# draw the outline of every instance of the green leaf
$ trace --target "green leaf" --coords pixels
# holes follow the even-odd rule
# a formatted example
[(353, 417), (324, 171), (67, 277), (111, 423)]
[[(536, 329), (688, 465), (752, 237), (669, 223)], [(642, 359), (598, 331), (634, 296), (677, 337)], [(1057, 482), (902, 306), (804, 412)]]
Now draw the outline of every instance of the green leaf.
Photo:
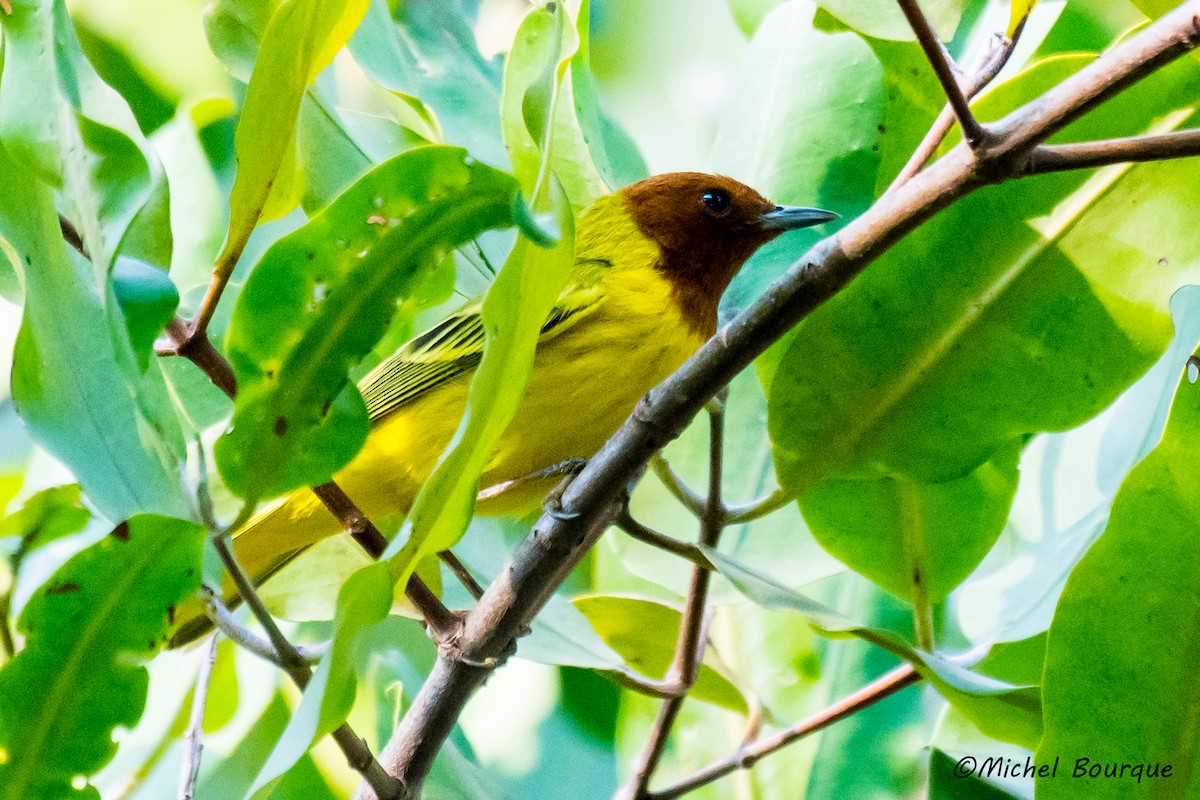
[[(665, 604), (645, 598), (611, 595), (586, 595), (572, 599), (574, 605), (584, 614), (603, 640), (619, 654), (627, 665), (640, 674), (656, 680), (664, 678), (673, 660), (682, 617), (678, 610)], [(688, 693), (688, 697), (711, 703), (743, 715), (749, 713), (749, 701), (719, 662), (710, 647), (699, 670), (696, 682)]]
[(503, 134), (513, 169), (527, 195), (532, 196), (542, 170), (542, 156), (552, 133), (554, 143), (549, 166), (562, 185), (576, 214), (610, 191), (594, 162), (583, 132), (572, 94), (573, 79), (564, 79), (568, 71), (576, 69), (581, 44), (576, 25), (586, 25), (586, 19), (581, 16), (578, 23), (570, 19), (565, 3), (556, 3), (531, 9), (522, 22), (506, 61), (501, 103)]
[(1045, 673), (1046, 734), (1037, 755), (1041, 763), (1060, 757), (1069, 770), (1084, 756), (1092, 763), (1171, 764), (1175, 775), (1134, 782), (1116, 779), (1038, 780), (1039, 798), (1112, 798), (1145, 797), (1168, 791), (1172, 796), (1195, 797), (1200, 779), (1192, 768), (1199, 751), (1190, 710), (1197, 702), (1192, 631), (1200, 624), (1200, 587), (1194, 578), (1200, 568), (1196, 514), (1200, 507), (1200, 482), (1196, 478), (1194, 444), (1200, 431), (1200, 393), (1195, 385), (1183, 381), (1177, 391), (1171, 417), (1161, 443), (1128, 476), (1115, 499), (1108, 527), (1069, 576), (1049, 632)]
[(874, 479), (828, 478), (804, 495), (800, 506), (811, 531), (824, 548), (848, 566), (906, 600), (936, 603), (943, 599), (977, 567), (1003, 532), (1018, 481), (1019, 443), (1015, 443), (967, 476), (942, 483), (917, 483), (897, 476)]
[(103, 276), (111, 263), (121, 237), (150, 192), (150, 168), (138, 145), (142, 136), (123, 98), (101, 81), (83, 55), (63, 1), (14, 3), (12, 15), (6, 16), (4, 29), (5, 53), (3, 80), (0, 84), (0, 135), (12, 156), (26, 161), (31, 170), (61, 190), (68, 217), (75, 223), (95, 263), (98, 276)]
[(1000, 758), (996, 767), (986, 766), (987, 759), (970, 756), (953, 757), (936, 747), (931, 750), (929, 769), (929, 800), (1021, 800), (1021, 796), (1011, 794), (980, 775), (980, 770), (1007, 768), (1011, 762)]
[(0, 760), (0, 796), (6, 800), (39, 797), (95, 796), (94, 790), (76, 793), (70, 790), (75, 776), (95, 774), (117, 750), (111, 735), (117, 726), (132, 727), (142, 713), (149, 679), (141, 664), (153, 656), (167, 637), (173, 606), (194, 593), (199, 584), (199, 567), (205, 531), (198, 525), (176, 519), (142, 514), (118, 526), (109, 536), (71, 559), (30, 599), (20, 618), (17, 629), (26, 636), (26, 647), (0, 671)]
[[(1178, 3), (1173, 2), (1173, 0), (1132, 0), (1133, 4), (1149, 18), (1154, 19), (1177, 7)], [(1016, 15), (1016, 7), (1019, 5), (1028, 5), (1032, 6), (1034, 3), (1027, 0), (1014, 0), (1014, 19)]]
[(331, 646), (322, 657), (298, 707), (267, 762), (256, 779), (250, 793), (255, 794), (276, 783), (319, 739), (344, 723), (353, 706), (357, 689), (355, 674), (356, 664), (363, 660), (363, 637), (366, 629), (386, 618), (392, 601), (392, 579), (386, 563), (375, 563), (362, 568), (347, 580), (339, 593)]
[(118, 258), (112, 273), (113, 292), (120, 306), (125, 322), (129, 339), (140, 368), (145, 371), (153, 354), (153, 343), (174, 315), (179, 303), (178, 291), (165, 272), (140, 260), (123, 256)]
[[(549, 175), (558, 136), (554, 128), (541, 144), (540, 163), (535, 174), (532, 205), (536, 212), (553, 214), (561, 238), (547, 248), (545, 242), (521, 234), (485, 297), (481, 311), (486, 336), (483, 357), (471, 380), (466, 410), (453, 438), (417, 496), (402, 535), (395, 538), (384, 555), (391, 560), (398, 583), (404, 583), (415, 565), (458, 542), (469, 525), (482, 473), (496, 443), (512, 419), (523, 396), (543, 326), (568, 279), (574, 264), (574, 216), (563, 188)], [(561, 74), (551, 72), (547, 119), (552, 118), (563, 80)], [(528, 156), (514, 159), (514, 164), (529, 181), (532, 151)], [(510, 124), (505, 130), (523, 141), (530, 131)], [(506, 74), (506, 84), (520, 85), (516, 68)], [(520, 146), (516, 140), (505, 144), (514, 149)]]
[(514, 179), (487, 166), (472, 162), (460, 148), (432, 146), (411, 150), (374, 169), (305, 226), (276, 242), (266, 253), (241, 292), (233, 313), (228, 341), (229, 356), (240, 386), (232, 428), (215, 445), (221, 476), (236, 494), (255, 500), (327, 481), (359, 451), (369, 426), (361, 397), (347, 374), (384, 334), (399, 302), (417, 295), (445, 252), (468, 241), (485, 230), (515, 224), (523, 208)]
[(886, 95), (885, 111), (878, 128), (879, 135), (880, 163), (876, 180), (875, 195), (880, 196), (904, 166), (925, 135), (946, 102), (944, 93), (920, 46), (914, 42), (900, 42), (866, 37), (865, 42), (871, 48), (883, 69), (883, 84)]
[[(1171, 338), (1167, 302), (1175, 288), (1193, 278), (1192, 264), (1200, 263), (1200, 236), (1193, 236), (1181, 217), (1200, 169), (1196, 163), (1184, 161), (1138, 167), (1120, 166), (1085, 175), (1071, 173), (1020, 181), (982, 190), (960, 201), (896, 245), (851, 286), (804, 321), (794, 333), (760, 359), (760, 374), (768, 391), (771, 434), (782, 484), (801, 494), (832, 473), (847, 477), (898, 475), (922, 482), (941, 482), (967, 476), (1001, 449), (1035, 431), (1064, 430), (1097, 414), (1154, 362)], [(1142, 130), (1156, 115), (1167, 114), (1156, 130), (1187, 124), (1187, 112), (1171, 112), (1200, 86), (1195, 66), (1183, 59), (1154, 76), (1134, 102), (1123, 96), (1072, 126), (1064, 136), (1090, 140)], [(1057, 82), (1082, 62), (1074, 58), (1047, 61), (996, 90), (982, 107), (989, 119)]]
[(175, 467), (176, 445), (169, 438), (174, 419), (143, 403), (145, 388), (137, 382), (135, 362), (124, 338), (124, 322), (112, 316), (116, 302), (104, 309), (94, 282), (95, 272), (85, 262), (71, 255), (61, 237), (50, 189), (29, 171), (27, 164), (0, 150), (0, 172), (19, 190), (0, 193), (0, 232), (10, 243), (25, 284), (25, 311), (14, 351), (12, 398), (32, 437), (68, 465), (97, 509), (110, 519), (121, 519), (143, 511), (184, 514), (190, 507)]
[(750, 600), (767, 609), (797, 612), (820, 634), (834, 638), (856, 637), (875, 645), (910, 663), (949, 702), (975, 723), (982, 731), (995, 738), (1033, 747), (1041, 737), (1041, 705), (1037, 687), (1015, 685), (979, 674), (943, 656), (918, 650), (887, 631), (865, 626), (748, 568), (715, 550), (703, 548), (706, 555), (720, 573)]
[(476, 45), (473, 27), (478, 13), (478, 0), (460, 0), (391, 4), (384, 0), (373, 0), (362, 25), (348, 45), (356, 61), (372, 80), (393, 92), (417, 98), (433, 111), (447, 142), (466, 147), (473, 156), (499, 168), (509, 164), (502, 142), (499, 108), (501, 72), (496, 61), (483, 58)]
[[(898, 4), (890, 0), (817, 0), (817, 4), (850, 28), (867, 36), (883, 39), (907, 41), (914, 40), (915, 36)], [(964, 0), (922, 0), (919, 7), (941, 40), (948, 41), (953, 37), (963, 10)]]
[(230, 226), (224, 249), (218, 259), (222, 262), (238, 256), (258, 222), (283, 216), (298, 203), (302, 180), (295, 170), (294, 128), (303, 96), (309, 84), (329, 63), (350, 37), (366, 12), (368, 0), (292, 0), (275, 11), (267, 25), (249, 83), (235, 139), (238, 172), (230, 198)]
[(81, 488), (74, 484), (42, 490), (26, 500), (20, 510), (0, 520), (0, 538), (11, 536), (20, 537), (19, 553), (25, 553), (82, 530), (91, 518), (91, 513), (81, 505)]
[[(868, 46), (852, 33), (827, 34), (812, 29), (810, 7), (793, 1), (773, 11), (751, 41), (733, 97), (721, 121), (713, 148), (712, 171), (730, 175), (749, 184), (777, 202), (829, 208), (850, 219), (865, 210), (873, 199), (879, 164), (880, 132), (886, 108), (880, 66)], [(727, 291), (724, 305), (736, 307), (750, 302), (820, 235), (813, 231), (791, 233), (760, 251)]]
[(591, 69), (590, 36), (591, 13), (589, 0), (581, 0), (576, 22), (579, 44), (570, 64), (570, 96), (574, 102), (574, 114), (591, 163), (599, 175), (600, 182), (607, 187), (621, 187), (645, 178), (648, 174), (648, 169), (632, 139), (601, 107), (599, 92)]

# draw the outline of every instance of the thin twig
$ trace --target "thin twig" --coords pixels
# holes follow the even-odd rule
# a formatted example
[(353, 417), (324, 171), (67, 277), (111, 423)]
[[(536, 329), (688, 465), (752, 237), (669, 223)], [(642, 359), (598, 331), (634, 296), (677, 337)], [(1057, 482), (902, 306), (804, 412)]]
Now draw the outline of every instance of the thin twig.
[(915, 0), (897, 0), (898, 3), (942, 86), (948, 101), (963, 131), (965, 139), (973, 149), (983, 144), (986, 133), (971, 112), (968, 102), (959, 84), (959, 72)]
[(1120, 163), (1132, 163), (1200, 156), (1200, 129), (1189, 129), (1157, 135), (1136, 136), (1080, 143), (1049, 145), (1039, 145), (1030, 151), (1026, 165), (1026, 174), (1042, 174), (1069, 170), (1093, 168)]
[[(980, 64), (960, 86), (963, 94), (968, 101), (973, 98), (994, 80), (1007, 63), (1025, 26), (1024, 18), (1016, 28), (1011, 39), (998, 33), (994, 36), (992, 45), (984, 56)], [(903, 167), (885, 191), (885, 196), (893, 191), (923, 169), (948, 134), (955, 120), (954, 110), (948, 102), (941, 110), (927, 133)]]
[(438, 556), (456, 578), (477, 602), (482, 597), (484, 590), (463, 562), (450, 550), (439, 551)]
[[(567, 488), (554, 508), (546, 510), (465, 619), (456, 654), (442, 652), (380, 757), (407, 788), (408, 798), (416, 797), (438, 754), (471, 696), (512, 649), (516, 640), (622, 509), (630, 482), (657, 451), (682, 433), (705, 402), (797, 324), (833, 296), (898, 241), (941, 210), (980, 187), (1014, 176), (1012, 161), (1084, 113), (1200, 44), (1200, 16), (1192, 3), (1168, 13), (1116, 45), (1053, 88), (990, 126), (989, 144), (977, 155), (963, 142), (896, 191), (804, 254), (789, 271), (707, 342), (672, 375), (640, 401), (629, 418)], [(373, 797), (370, 787), (360, 787), (360, 799)]]
[(697, 546), (666, 535), (649, 528), (632, 517), (628, 508), (624, 508), (614, 521), (615, 525), (634, 539), (679, 556), (706, 570), (713, 570), (712, 564)]
[(919, 681), (920, 677), (911, 666), (906, 664), (885, 675), (858, 691), (846, 697), (791, 728), (742, 747), (731, 757), (713, 763), (686, 779), (663, 790), (646, 794), (646, 800), (672, 800), (719, 779), (739, 769), (748, 769), (762, 758), (788, 745), (815, 733), (872, 705)]
[[(225, 532), (213, 532), (212, 542), (242, 598), (266, 633), (283, 669), (302, 691), (308, 684), (313, 673), (307, 662), (283, 635), (260, 599), (251, 580), (237, 561), (230, 545), (230, 537)], [(403, 784), (385, 771), (370, 751), (364, 740), (357, 736), (347, 724), (343, 724), (331, 734), (352, 768), (359, 772), (381, 800), (398, 800), (403, 797)]]
[(649, 462), (649, 467), (674, 497), (686, 508), (697, 517), (701, 516), (705, 510), (705, 500), (686, 483), (670, 466), (664, 457), (660, 454), (656, 454)]
[[(695, 683), (706, 643), (707, 600), (711, 576), (711, 570), (694, 565), (676, 647), (675, 658), (666, 680), (679, 685), (685, 690), (667, 699), (661, 705), (647, 742), (634, 768), (629, 783), (618, 792), (616, 798), (638, 800), (646, 795), (649, 783), (660, 761), (672, 729), (686, 697), (686, 691)], [(700, 522), (700, 545), (715, 548), (724, 527), (724, 512), (721, 497), (724, 431), (724, 403), (720, 401), (709, 404), (709, 485)]]
[[(342, 525), (345, 531), (374, 559), (378, 559), (386, 549), (387, 540), (338, 485), (332, 481), (312, 488), (312, 490)], [(405, 589), (406, 596), (422, 615), (435, 637), (440, 641), (453, 636), (457, 632), (460, 618), (447, 608), (430, 588), (414, 573), (409, 579)]]
[(235, 398), (237, 391), (236, 377), (229, 363), (208, 338), (207, 333), (196, 334), (190, 330), (189, 323), (176, 316), (165, 328), (166, 341), (156, 344), (156, 353), (161, 356), (181, 356), (191, 361), (207, 375), (213, 384), (231, 399)]
[(758, 499), (742, 505), (726, 506), (724, 510), (724, 523), (728, 526), (752, 521), (768, 515), (779, 509), (784, 507), (796, 500), (797, 496), (794, 491), (778, 488), (771, 493)]
[[(237, 645), (278, 666), (282, 666), (282, 658), (271, 644), (236, 622), (231, 612), (212, 591), (202, 586), (201, 592), (205, 606), (205, 612), (218, 630)], [(313, 646), (292, 645), (296, 651), (304, 661), (310, 664), (316, 664), (329, 647), (329, 641)]]
[(193, 700), (188, 727), (184, 742), (184, 755), (178, 796), (179, 800), (193, 800), (200, 766), (203, 732), (203, 724), (208, 690), (217, 649), (218, 637), (214, 636), (210, 640), (208, 647), (203, 657), (193, 690)]

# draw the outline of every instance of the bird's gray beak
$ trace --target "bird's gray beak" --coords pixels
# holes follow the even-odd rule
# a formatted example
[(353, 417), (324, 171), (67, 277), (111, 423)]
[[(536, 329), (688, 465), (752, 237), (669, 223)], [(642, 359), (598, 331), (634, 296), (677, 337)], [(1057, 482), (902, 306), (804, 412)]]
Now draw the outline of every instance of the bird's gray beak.
[(777, 206), (772, 210), (760, 216), (762, 227), (769, 230), (779, 230), (784, 231), (798, 229), (813, 226), (839, 218), (838, 214), (830, 211), (814, 208), (790, 206)]

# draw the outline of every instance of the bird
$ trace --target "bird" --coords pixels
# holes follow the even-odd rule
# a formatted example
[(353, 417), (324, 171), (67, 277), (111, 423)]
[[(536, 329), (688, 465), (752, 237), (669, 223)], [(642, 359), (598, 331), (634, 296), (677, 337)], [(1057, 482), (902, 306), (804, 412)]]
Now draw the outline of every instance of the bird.
[[(639, 399), (674, 371), (717, 331), (720, 297), (744, 264), (760, 247), (788, 231), (829, 222), (839, 215), (817, 208), (778, 205), (745, 184), (728, 177), (693, 171), (654, 175), (596, 200), (577, 218), (574, 262), (570, 277), (542, 327), (527, 387), (516, 413), (496, 445), (479, 483), (481, 487), (505, 487), (505, 491), (481, 491), (477, 514), (523, 513), (533, 509), (558, 480), (552, 467), (592, 457), (630, 414)], [(398, 349), (359, 383), (372, 425), (365, 447), (334, 479), (368, 517), (407, 514), (421, 485), (452, 438), (466, 405), (470, 380), (483, 355), (482, 300), (472, 301)], [(255, 583), (259, 585), (311, 546), (343, 529), (310, 489), (302, 489), (255, 517), (233, 535), (234, 554)], [(177, 608), (172, 647), (192, 642), (212, 628), (199, 600)], [(239, 601), (231, 585), (221, 588), (227, 605)]]

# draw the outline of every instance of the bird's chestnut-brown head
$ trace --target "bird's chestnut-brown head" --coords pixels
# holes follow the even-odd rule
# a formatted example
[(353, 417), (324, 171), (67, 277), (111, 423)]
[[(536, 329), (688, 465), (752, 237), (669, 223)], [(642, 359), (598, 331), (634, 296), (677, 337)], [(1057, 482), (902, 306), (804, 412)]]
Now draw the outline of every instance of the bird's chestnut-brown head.
[(745, 262), (758, 248), (787, 231), (807, 227), (835, 219), (839, 215), (822, 209), (776, 205), (748, 186), (728, 177), (694, 172), (658, 174), (620, 190), (629, 213), (640, 232), (659, 246), (662, 256), (658, 267), (672, 284), (674, 296), (690, 326), (709, 336), (715, 329), (719, 298)]

